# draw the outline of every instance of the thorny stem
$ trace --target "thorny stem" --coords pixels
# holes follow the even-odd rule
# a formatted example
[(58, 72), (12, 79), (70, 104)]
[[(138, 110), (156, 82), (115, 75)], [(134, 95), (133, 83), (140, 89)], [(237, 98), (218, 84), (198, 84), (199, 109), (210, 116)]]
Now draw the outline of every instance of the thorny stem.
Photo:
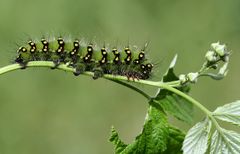
[[(210, 111), (206, 108), (200, 103), (191, 97), (182, 92), (175, 88), (173, 87), (177, 87), (180, 86), (180, 82), (179, 81), (165, 82), (160, 82), (144, 80), (136, 80), (133, 82), (152, 86), (168, 90), (184, 98), (189, 101), (198, 108), (206, 114), (211, 120), (217, 129), (221, 132), (220, 126), (218, 124), (216, 120), (212, 115), (212, 112)], [(128, 87), (136, 91), (141, 94), (149, 100), (151, 100), (151, 97), (142, 91), (135, 87), (131, 85), (124, 82), (122, 81), (129, 81), (128, 77), (106, 74), (102, 77), (109, 80), (110, 80)], [(27, 64), (27, 67), (54, 67), (54, 63), (49, 61), (32, 61)], [(0, 75), (3, 74), (16, 70), (20, 69), (23, 67), (18, 64), (13, 64), (0, 68)], [(71, 68), (64, 64), (62, 64), (58, 66), (57, 69), (63, 70), (69, 72), (75, 72), (75, 68)], [(92, 76), (95, 75), (91, 72), (85, 72), (83, 74), (88, 76)]]

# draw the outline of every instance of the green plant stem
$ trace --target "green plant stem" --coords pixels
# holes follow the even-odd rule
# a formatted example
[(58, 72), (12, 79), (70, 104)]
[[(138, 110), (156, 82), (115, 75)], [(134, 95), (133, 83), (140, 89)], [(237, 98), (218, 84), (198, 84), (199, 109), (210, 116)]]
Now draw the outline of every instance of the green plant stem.
[(129, 84), (125, 82), (123, 82), (119, 80), (107, 79), (109, 80), (117, 83), (125, 86), (137, 92), (149, 100), (151, 100), (151, 96), (150, 96), (141, 90), (132, 85)]
[(210, 111), (202, 105), (202, 104), (191, 97), (180, 91), (175, 88), (171, 87), (167, 85), (162, 85), (162, 88), (166, 89), (176, 94), (177, 94), (182, 97), (189, 101), (202, 111), (210, 118), (216, 128), (220, 133), (223, 137), (223, 134), (221, 128), (216, 120), (212, 114), (212, 112)]
[[(180, 85), (178, 84), (177, 86), (178, 81), (166, 82), (165, 83), (160, 81), (160, 82), (145, 80), (136, 80), (133, 82), (157, 87), (165, 89), (177, 94), (182, 97), (194, 104), (194, 105), (206, 114), (212, 121), (218, 130), (221, 130), (216, 120), (212, 115), (212, 112), (211, 112), (200, 103), (191, 97), (175, 88), (173, 87), (178, 86)], [(138, 92), (148, 99), (150, 99), (150, 96), (149, 96), (142, 91), (138, 89), (135, 87), (121, 81), (130, 81), (127, 77), (123, 76), (119, 76), (107, 74), (102, 77), (104, 78), (119, 83), (128, 87)], [(32, 61), (27, 64), (27, 67), (54, 67), (54, 63), (49, 61)], [(9, 72), (20, 69), (23, 67), (18, 64), (13, 64), (0, 68), (0, 75)], [(63, 70), (69, 72), (75, 72), (75, 69), (67, 66), (68, 65), (62, 64), (58, 66), (57, 69)], [(84, 72), (83, 74), (88, 76), (92, 76), (94, 75), (93, 72)]]
[[(176, 86), (179, 86), (179, 83), (178, 85), (175, 83), (177, 83), (176, 81), (167, 83), (169, 82), (163, 83), (164, 82), (159, 82), (144, 80), (134, 80), (135, 83), (139, 83), (152, 86), (159, 87), (162, 85), (160, 84), (167, 84), (167, 85), (175, 87)], [(54, 67), (54, 63), (49, 61), (31, 61), (33, 62), (28, 62), (27, 67), (47, 67), (51, 68)], [(23, 67), (18, 64), (13, 64), (0, 68), (0, 75), (3, 74), (16, 70), (20, 69)], [(121, 81), (130, 81), (132, 80), (124, 76), (113, 75), (109, 74), (105, 74), (103, 77), (103, 78)], [(56, 69), (65, 70), (63, 71), (71, 72), (75, 72), (75, 69), (68, 66), (64, 64), (60, 64)], [(93, 72), (84, 72), (83, 75), (92, 76), (94, 75)]]

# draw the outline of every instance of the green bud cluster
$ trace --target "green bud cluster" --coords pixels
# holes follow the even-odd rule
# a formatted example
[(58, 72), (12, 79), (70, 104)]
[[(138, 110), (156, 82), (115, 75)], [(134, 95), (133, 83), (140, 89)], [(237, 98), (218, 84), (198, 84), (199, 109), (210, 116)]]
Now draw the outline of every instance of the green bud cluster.
[(199, 78), (199, 73), (197, 72), (192, 72), (190, 73), (186, 74), (188, 75), (183, 74), (179, 75), (179, 79), (181, 84), (188, 83), (186, 82), (196, 83), (197, 81), (198, 76)]
[[(225, 77), (228, 71), (228, 69), (227, 69), (230, 53), (227, 49), (225, 44), (221, 44), (218, 42), (216, 43), (212, 43), (211, 45), (211, 49), (207, 51), (207, 52), (205, 55), (206, 60), (201, 69), (197, 72), (191, 72), (187, 74), (183, 74), (179, 75), (179, 80), (181, 84), (192, 83), (196, 83), (198, 78), (201, 76), (208, 76), (216, 80), (219, 80)], [(211, 73), (207, 71), (210, 69), (217, 69), (220, 62), (224, 62), (223, 66), (220, 67), (218, 73)]]
[(228, 62), (230, 53), (226, 48), (226, 45), (225, 44), (221, 44), (218, 42), (216, 43), (212, 43), (211, 46), (211, 50), (210, 50), (206, 53), (205, 57), (207, 60), (209, 64), (209, 65), (213, 65), (213, 64), (218, 62), (219, 61)]

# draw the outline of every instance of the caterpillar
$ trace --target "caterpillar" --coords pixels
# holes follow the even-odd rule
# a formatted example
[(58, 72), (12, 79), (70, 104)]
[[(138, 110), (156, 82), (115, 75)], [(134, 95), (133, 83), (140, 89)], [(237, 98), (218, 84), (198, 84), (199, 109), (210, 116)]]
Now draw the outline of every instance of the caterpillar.
[(101, 77), (105, 74), (109, 74), (125, 76), (129, 79), (129, 78), (136, 79), (147, 79), (151, 76), (152, 72), (153, 65), (149, 59), (146, 56), (144, 50), (146, 49), (137, 50), (139, 49), (132, 49), (128, 46), (127, 46), (120, 50), (116, 48), (109, 49), (104, 46), (100, 49), (94, 46), (93, 43), (83, 43), (77, 39), (71, 40), (70, 39), (66, 40), (62, 37), (50, 39), (43, 38), (39, 41), (35, 41), (31, 40), (26, 44), (20, 47), (17, 51), (17, 56), (15, 62), (21, 65), (23, 69), (26, 68), (28, 62), (33, 61), (52, 61), (56, 65), (52, 68), (57, 68), (58, 65), (62, 64), (66, 64), (70, 67), (75, 69), (74, 75), (77, 76), (86, 71), (90, 71), (94, 73), (93, 78), (94, 79)]

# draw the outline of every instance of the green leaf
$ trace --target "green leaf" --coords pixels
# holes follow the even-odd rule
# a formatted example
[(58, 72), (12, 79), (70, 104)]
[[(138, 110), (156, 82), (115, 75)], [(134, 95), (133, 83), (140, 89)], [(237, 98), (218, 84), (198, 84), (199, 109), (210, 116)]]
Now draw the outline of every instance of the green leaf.
[(112, 127), (111, 132), (111, 136), (109, 140), (109, 141), (113, 143), (115, 147), (115, 153), (118, 154), (122, 152), (127, 146), (127, 144), (126, 144), (120, 140), (119, 136), (117, 132), (114, 127)]
[[(169, 126), (166, 113), (164, 112), (166, 111), (185, 121), (191, 121), (192, 117), (193, 116), (189, 115), (192, 111), (192, 105), (188, 102), (180, 97), (166, 90), (161, 90), (161, 93), (157, 95), (157, 99), (153, 99), (149, 102), (150, 106), (149, 106), (142, 132), (138, 135), (133, 143), (127, 145), (120, 140), (118, 135), (114, 128), (112, 131), (112, 135), (110, 141), (114, 143), (115, 147), (115, 153), (120, 154), (156, 154), (160, 153), (167, 154), (178, 154), (183, 153), (181, 149), (185, 134), (179, 130), (173, 127)], [(173, 68), (176, 62), (177, 57), (176, 55), (170, 66), (168, 73), (164, 76), (163, 81), (175, 81), (179, 79), (177, 78), (173, 72)], [(189, 92), (189, 87), (187, 86), (178, 88), (182, 91)], [(190, 106), (186, 105), (189, 103)]]
[(169, 66), (169, 69), (175, 68), (174, 67), (177, 61), (178, 55), (176, 54), (171, 62)]
[(213, 113), (213, 116), (223, 121), (229, 122), (234, 124), (240, 126), (240, 100), (237, 101), (229, 104), (227, 104), (225, 105), (217, 108)]
[(208, 140), (211, 128), (211, 121), (207, 118), (203, 121), (198, 123), (189, 130), (187, 134), (183, 143), (183, 148), (182, 146), (183, 152), (185, 154), (204, 154), (207, 150), (208, 144)]
[(185, 134), (180, 130), (171, 126), (169, 128), (169, 135), (167, 145), (167, 149), (162, 153), (165, 154), (182, 154), (182, 145), (184, 140)]
[[(190, 123), (192, 122), (193, 112), (193, 107), (192, 103), (191, 103), (185, 99), (175, 94), (164, 89), (159, 89), (159, 90), (156, 97), (154, 98), (154, 102), (160, 105), (167, 113), (171, 114), (177, 118), (177, 119)], [(175, 75), (173, 68), (175, 65), (177, 58), (177, 54), (172, 61), (170, 65), (169, 69), (163, 78), (163, 82), (167, 82), (176, 81), (180, 79)], [(190, 87), (186, 85), (178, 88), (177, 89), (185, 93), (188, 93), (190, 89)]]
[(219, 128), (219, 130), (216, 130), (213, 135), (211, 139), (211, 143), (210, 152), (212, 154), (239, 154), (240, 152), (240, 134), (237, 133), (233, 131), (226, 130), (222, 128)]
[(121, 154), (137, 154), (141, 153), (148, 154), (152, 154), (161, 153), (166, 150), (167, 146), (168, 138), (169, 135), (168, 126), (166, 114), (162, 111), (152, 106), (150, 106), (148, 110), (148, 114), (146, 117), (146, 119), (142, 133), (139, 135), (133, 143), (129, 145), (123, 150)]

